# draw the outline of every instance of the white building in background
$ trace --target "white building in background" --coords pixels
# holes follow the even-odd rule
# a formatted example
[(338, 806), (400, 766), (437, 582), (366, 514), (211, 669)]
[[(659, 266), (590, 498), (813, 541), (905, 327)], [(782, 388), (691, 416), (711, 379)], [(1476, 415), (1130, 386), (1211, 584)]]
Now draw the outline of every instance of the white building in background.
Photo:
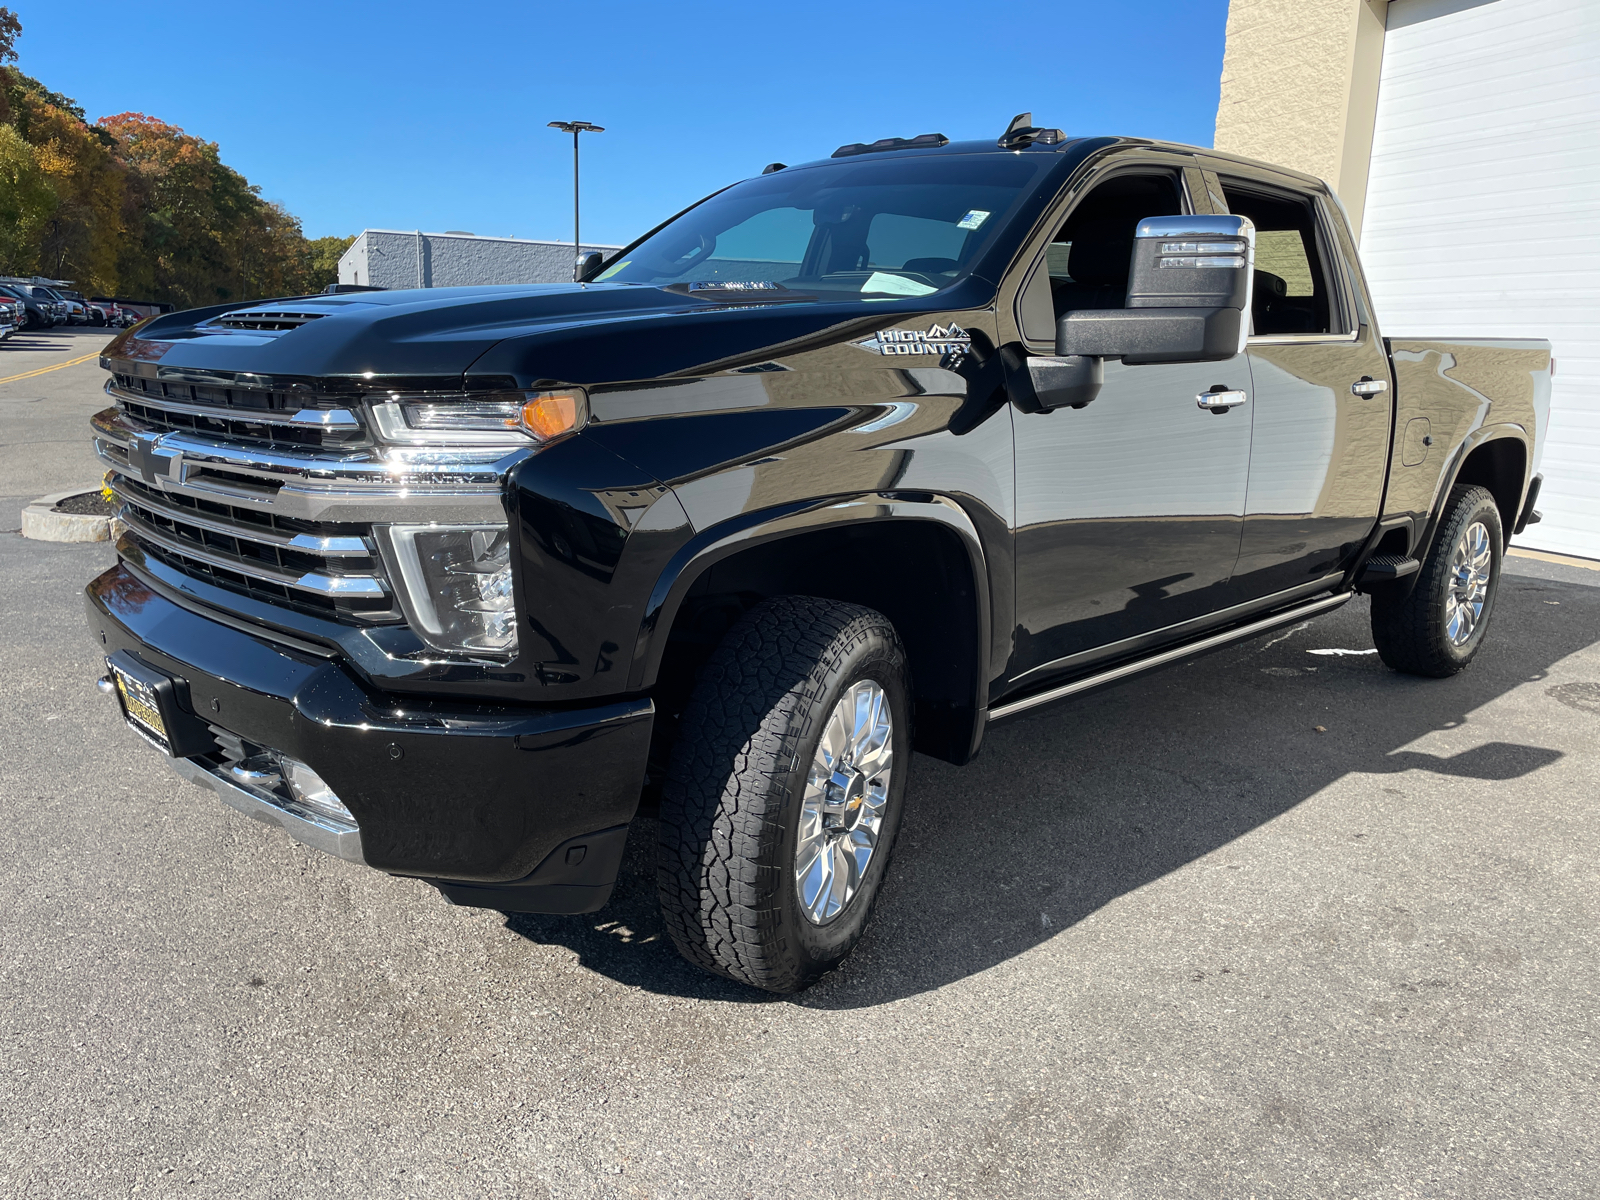
[(1557, 366), (1541, 468), (1546, 480), (1537, 505), (1545, 518), (1516, 539), (1519, 545), (1600, 559), (1600, 235), (1600, 0), (1231, 0), (1215, 146), (1276, 162), (1321, 176), (1336, 188), (1355, 223), (1381, 330), (1389, 336), (1544, 337), (1552, 342)]
[[(339, 283), (398, 289), (508, 284), (572, 282), (574, 254), (573, 243), (511, 238), (484, 237), (462, 232), (435, 233), (368, 229), (361, 233), (339, 261)], [(621, 248), (614, 245), (584, 244), (583, 250), (608, 254)]]

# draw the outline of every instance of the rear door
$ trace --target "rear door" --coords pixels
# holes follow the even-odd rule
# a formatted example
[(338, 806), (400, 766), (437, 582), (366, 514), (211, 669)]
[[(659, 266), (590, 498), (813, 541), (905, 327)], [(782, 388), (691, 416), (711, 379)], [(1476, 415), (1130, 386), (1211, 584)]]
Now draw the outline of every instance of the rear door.
[(1266, 176), (1229, 175), (1225, 167), (1219, 183), (1230, 212), (1251, 218), (1257, 233), (1250, 356), (1252, 441), (1247, 495), (1235, 585), (1243, 599), (1254, 599), (1313, 584), (1346, 569), (1380, 514), (1393, 405), (1387, 358), (1371, 322), (1362, 318), (1349, 265), (1352, 252), (1341, 222), (1323, 198)]
[[(1084, 409), (1015, 414), (1017, 620), (1009, 683), (1024, 687), (1166, 636), (1162, 632), (1227, 607), (1244, 517), (1250, 445), (1250, 403), (1216, 412), (1200, 408), (1196, 397), (1214, 389), (1250, 393), (1248, 358), (1242, 354), (1223, 362), (1134, 365), (1107, 361), (1100, 395)], [(1021, 317), (1024, 338), (1035, 353), (1053, 353), (1053, 318), (1076, 308), (1117, 308), (1125, 302), (1134, 230), (1140, 219), (1194, 212), (1181, 163), (1124, 165), (1118, 160), (1105, 168), (1060, 221), (1038, 269), (1049, 271), (1053, 313), (1043, 313), (1035, 330)]]

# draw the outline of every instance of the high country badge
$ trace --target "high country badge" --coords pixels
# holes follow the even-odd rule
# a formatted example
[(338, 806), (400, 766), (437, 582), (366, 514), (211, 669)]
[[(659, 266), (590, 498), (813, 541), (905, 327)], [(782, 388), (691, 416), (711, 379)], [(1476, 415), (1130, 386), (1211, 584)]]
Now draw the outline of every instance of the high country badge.
[(943, 326), (935, 324), (927, 330), (881, 330), (872, 338), (854, 343), (863, 349), (886, 356), (916, 356), (929, 355), (942, 357), (948, 354), (964, 355), (971, 347), (971, 336), (958, 325)]

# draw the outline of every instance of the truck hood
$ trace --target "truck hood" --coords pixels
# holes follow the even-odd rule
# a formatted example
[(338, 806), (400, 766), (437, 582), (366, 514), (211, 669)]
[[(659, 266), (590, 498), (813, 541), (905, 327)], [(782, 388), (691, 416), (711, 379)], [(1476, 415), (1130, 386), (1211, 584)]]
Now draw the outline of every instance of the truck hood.
[(960, 285), (932, 296), (882, 302), (851, 299), (756, 303), (702, 299), (642, 284), (553, 284), (349, 293), (210, 307), (164, 315), (120, 335), (102, 354), (107, 367), (153, 375), (171, 368), (278, 378), (436, 381), (485, 376), (582, 384), (653, 378), (775, 350), (829, 332), (859, 325), (892, 324), (910, 312), (947, 310), (986, 302), (993, 286), (971, 277)]

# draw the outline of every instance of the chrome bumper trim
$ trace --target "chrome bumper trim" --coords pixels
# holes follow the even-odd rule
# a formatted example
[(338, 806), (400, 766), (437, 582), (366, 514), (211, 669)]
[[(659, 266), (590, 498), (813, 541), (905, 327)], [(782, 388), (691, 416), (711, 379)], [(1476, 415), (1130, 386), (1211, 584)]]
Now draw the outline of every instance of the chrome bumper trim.
[(214, 791), (225, 805), (264, 823), (278, 826), (298, 842), (347, 861), (365, 865), (359, 829), (337, 823), (330, 819), (302, 809), (292, 809), (279, 802), (270, 801), (212, 773), (190, 759), (172, 759), (171, 764), (180, 776), (193, 784)]

